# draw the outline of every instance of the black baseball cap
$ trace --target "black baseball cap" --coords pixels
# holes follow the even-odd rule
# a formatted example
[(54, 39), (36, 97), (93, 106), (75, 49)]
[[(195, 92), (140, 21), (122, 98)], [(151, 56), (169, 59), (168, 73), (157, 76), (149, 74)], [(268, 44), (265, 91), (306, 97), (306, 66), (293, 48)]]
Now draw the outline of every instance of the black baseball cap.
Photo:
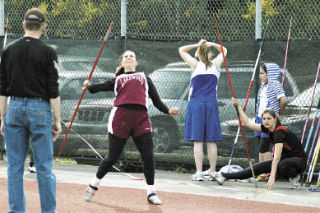
[(29, 9), (25, 14), (24, 19), (26, 21), (32, 21), (42, 23), (46, 22), (45, 21), (45, 16), (44, 14), (40, 9), (36, 8), (31, 8), (33, 9)]

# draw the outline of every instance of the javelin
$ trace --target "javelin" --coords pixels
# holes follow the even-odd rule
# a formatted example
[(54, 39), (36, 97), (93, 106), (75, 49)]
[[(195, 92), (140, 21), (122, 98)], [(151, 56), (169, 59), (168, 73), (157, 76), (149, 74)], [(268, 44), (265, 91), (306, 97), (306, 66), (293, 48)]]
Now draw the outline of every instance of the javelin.
[(306, 119), (302, 135), (301, 140), (301, 144), (303, 144), (304, 138), (305, 133), (307, 125), (309, 118), (310, 113), (313, 101), (315, 93), (315, 90), (316, 88), (319, 75), (320, 67), (320, 61), (318, 67), (317, 71), (316, 76), (314, 83), (312, 94), (310, 101), (310, 104), (307, 112)]
[[(231, 79), (227, 63), (226, 56), (225, 58), (222, 42), (221, 37), (219, 31), (218, 25), (215, 14), (213, 14), (216, 28), (220, 45), (221, 47), (221, 51), (224, 61), (224, 62), (226, 69), (228, 80), (232, 95), (232, 97), (236, 98), (235, 95)], [(243, 129), (242, 124), (240, 117), (239, 112), (236, 106), (235, 108), (238, 115), (239, 120), (239, 124), (243, 138), (246, 151), (247, 152), (248, 160), (251, 170), (253, 177), (255, 177), (253, 168), (250, 157), (250, 154), (248, 150), (247, 143)], [(255, 180), (255, 186), (257, 189), (257, 183)]]
[(282, 80), (282, 85), (284, 85), (284, 83), (286, 71), (287, 57), (289, 44), (291, 33), (292, 22), (292, 18), (291, 16), (290, 23), (288, 33), (287, 43), (286, 45), (286, 49), (284, 62), (284, 66), (283, 70), (284, 68)]
[(5, 29), (5, 34), (4, 39), (3, 48), (5, 48), (7, 40), (8, 28), (8, 18), (7, 16), (7, 21)]
[[(245, 112), (247, 105), (250, 95), (253, 84), (256, 71), (259, 59), (260, 59), (260, 57), (262, 49), (266, 35), (267, 30), (269, 23), (269, 18), (266, 23), (263, 36), (261, 41), (260, 44), (258, 55), (256, 60), (252, 75), (248, 90), (245, 102), (243, 109)], [(232, 151), (228, 165), (232, 165), (231, 164), (233, 157), (235, 148), (237, 144), (238, 139), (240, 132), (240, 127), (239, 125), (236, 137), (234, 141), (234, 142), (233, 146)]]
[[(58, 154), (58, 158), (59, 158), (61, 154), (65, 143), (68, 137), (68, 135), (71, 129), (73, 122), (78, 111), (79, 105), (80, 105), (84, 95), (86, 91), (85, 87), (84, 89), (83, 87), (82, 92), (77, 105), (74, 112), (73, 116), (71, 120), (68, 128), (65, 134), (64, 140), (63, 141), (60, 147), (59, 153)], [(92, 68), (87, 80), (89, 80), (90, 82), (94, 70), (96, 66), (100, 56), (108, 38), (112, 28), (114, 24), (113, 20), (110, 24), (109, 28), (105, 36), (102, 44), (99, 51)]]
[(313, 154), (312, 160), (309, 166), (308, 174), (306, 182), (306, 185), (309, 186), (312, 180), (313, 175), (315, 167), (317, 162), (320, 149), (320, 142), (319, 137), (317, 143), (317, 144)]
[(309, 131), (305, 147), (304, 149), (305, 153), (307, 153), (309, 145), (311, 138), (313, 132), (317, 117), (318, 117), (320, 105), (320, 102), (318, 102), (318, 105), (315, 113), (314, 116), (311, 128), (310, 127)]
[[(306, 168), (304, 172), (303, 173), (301, 183), (300, 187), (301, 186), (302, 186), (304, 182), (306, 173), (307, 173), (307, 169), (309, 166), (311, 162), (314, 150), (315, 150), (315, 147), (317, 143), (319, 135), (320, 121), (318, 121), (318, 122), (315, 133), (313, 138), (312, 145), (309, 151), (307, 161)], [(320, 107), (320, 100), (319, 100), (317, 108), (317, 113)], [(305, 147), (305, 154), (306, 152), (307, 154), (307, 149), (309, 148), (306, 148), (308, 145), (308, 140)], [(309, 133), (310, 135), (310, 132)]]
[[(103, 159), (102, 155), (85, 139), (77, 132), (72, 129), (70, 130), (73, 132), (84, 142), (95, 152), (100, 159)], [(113, 168), (119, 172), (133, 179), (134, 180), (143, 180), (143, 178), (139, 178), (124, 172), (119, 169), (115, 166), (113, 164)], [(64, 124), (67, 128), (67, 125), (62, 121), (61, 120), (62, 124)]]

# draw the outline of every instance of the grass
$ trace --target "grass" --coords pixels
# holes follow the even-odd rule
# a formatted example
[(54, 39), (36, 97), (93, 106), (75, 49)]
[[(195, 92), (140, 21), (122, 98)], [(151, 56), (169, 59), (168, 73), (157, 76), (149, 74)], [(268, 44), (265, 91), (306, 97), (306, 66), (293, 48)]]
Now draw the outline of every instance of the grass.
[(69, 158), (65, 158), (61, 157), (59, 158), (55, 157), (54, 159), (54, 163), (58, 163), (69, 164), (77, 164), (77, 162), (73, 159)]

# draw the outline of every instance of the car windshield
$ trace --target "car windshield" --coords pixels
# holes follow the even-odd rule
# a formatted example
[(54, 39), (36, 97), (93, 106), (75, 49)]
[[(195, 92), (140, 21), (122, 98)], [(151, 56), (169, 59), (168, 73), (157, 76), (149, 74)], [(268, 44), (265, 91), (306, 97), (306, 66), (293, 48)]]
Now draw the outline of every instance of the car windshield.
[[(76, 78), (72, 79), (68, 78), (60, 77), (58, 83), (59, 81), (60, 96), (62, 100), (71, 99), (79, 99), (80, 96), (82, 92), (82, 89), (83, 83), (85, 79), (81, 78), (82, 79)], [(115, 93), (111, 92), (100, 92), (92, 94), (93, 93), (87, 92), (86, 92), (84, 96), (84, 99), (98, 99), (113, 98)], [(91, 82), (94, 83), (100, 83), (104, 81), (105, 81), (105, 79), (101, 80), (103, 79), (92, 78)]]
[[(230, 75), (232, 82), (234, 91), (237, 98), (241, 98), (245, 99), (246, 98), (249, 85), (251, 78), (252, 73), (248, 72), (232, 72)], [(217, 95), (218, 93), (218, 99), (220, 98), (224, 99), (228, 99), (232, 97), (231, 90), (228, 81), (227, 73), (225, 72), (221, 72), (218, 85), (218, 90)], [(250, 97), (255, 97), (254, 95), (256, 86), (254, 83), (251, 89)]]
[(180, 99), (186, 89), (189, 85), (191, 73), (190, 72), (170, 71), (155, 71), (149, 76), (153, 82), (159, 94), (160, 98), (165, 99)]
[[(78, 59), (80, 60), (63, 60), (59, 61), (59, 65), (60, 65), (62, 71), (87, 71), (87, 72), (91, 70), (94, 63), (94, 60), (84, 60)], [(104, 60), (100, 60), (100, 62), (96, 65), (95, 70), (95, 72), (104, 72), (113, 70), (112, 65), (111, 67), (109, 63), (106, 62), (110, 59), (106, 59)]]
[(299, 106), (308, 107), (310, 104), (312, 97), (313, 93), (313, 89), (314, 91), (314, 95), (313, 99), (312, 106), (315, 107), (318, 105), (318, 101), (320, 97), (320, 84), (319, 82), (316, 86), (315, 90), (314, 90), (313, 86), (309, 88), (304, 91), (293, 100), (290, 104), (290, 105)]
[(60, 62), (60, 66), (63, 67), (64, 70), (72, 71), (85, 70), (90, 70), (92, 66), (92, 65), (87, 62), (70, 61), (63, 61), (65, 62)]

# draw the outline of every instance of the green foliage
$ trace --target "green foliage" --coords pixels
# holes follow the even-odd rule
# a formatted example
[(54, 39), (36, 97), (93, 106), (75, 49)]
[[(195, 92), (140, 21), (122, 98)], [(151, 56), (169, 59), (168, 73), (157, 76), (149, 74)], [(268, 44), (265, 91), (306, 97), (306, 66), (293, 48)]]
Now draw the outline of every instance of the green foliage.
[(187, 169), (184, 164), (182, 164), (177, 166), (176, 167), (175, 172), (182, 173), (190, 173), (191, 172), (190, 169)]
[(108, 14), (114, 14), (120, 10), (119, 7), (120, 2), (116, 0), (109, 1), (99, 0), (49, 0), (45, 1), (37, 0), (29, 0), (27, 1), (15, 0), (5, 1), (5, 5), (6, 11), (9, 11), (10, 22), (10, 26), (14, 28), (10, 30), (22, 34), (23, 32), (21, 25), (25, 11), (33, 7), (38, 7), (47, 15), (47, 36), (52, 37), (73, 37), (71, 38), (79, 37), (84, 38), (93, 37), (95, 38), (104, 36), (109, 22), (110, 24), (112, 18)]
[[(106, 15), (105, 11), (112, 11), (113, 7), (112, 8), (112, 4), (105, 1), (98, 1), (76, 0), (53, 0), (53, 5), (51, 13), (47, 15), (50, 23), (54, 23), (55, 31), (50, 33), (56, 36), (67, 37), (87, 37), (89, 33), (92, 34), (100, 34), (102, 21), (100, 20), (105, 20)], [(75, 18), (69, 18), (73, 16)]]
[[(275, 0), (262, 0), (262, 11), (265, 17), (268, 18), (276, 15), (279, 14), (279, 13), (274, 5)], [(242, 16), (245, 18), (248, 19), (254, 19), (256, 14), (256, 3), (254, 2), (248, 2), (247, 5), (248, 9), (248, 13)]]

